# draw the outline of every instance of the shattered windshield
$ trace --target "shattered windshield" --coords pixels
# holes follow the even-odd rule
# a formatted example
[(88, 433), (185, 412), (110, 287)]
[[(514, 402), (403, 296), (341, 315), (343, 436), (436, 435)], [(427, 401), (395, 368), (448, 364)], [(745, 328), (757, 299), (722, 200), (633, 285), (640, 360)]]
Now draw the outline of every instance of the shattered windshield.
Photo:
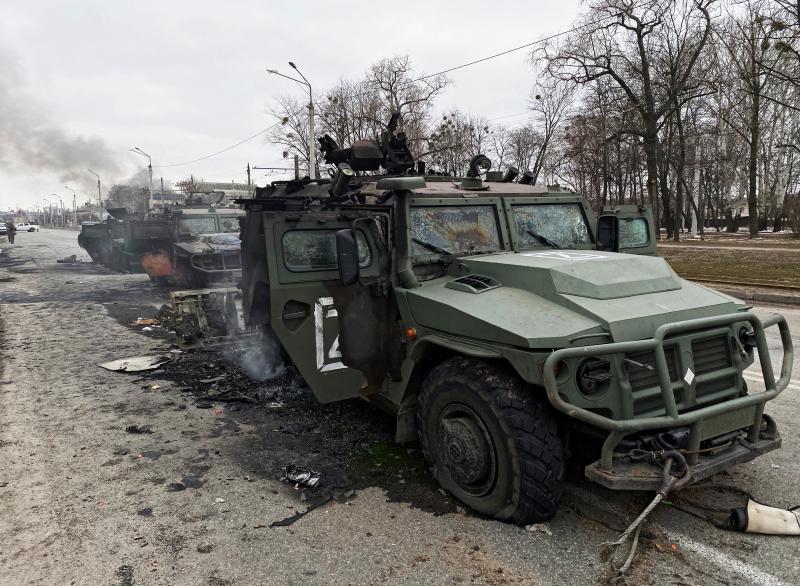
[(523, 250), (527, 249), (549, 247), (568, 248), (579, 245), (591, 244), (592, 242), (587, 222), (579, 203), (551, 204), (542, 204), (516, 205), (512, 206), (519, 242), (518, 247)]
[(221, 216), (219, 218), (221, 226), (221, 232), (230, 233), (239, 231), (239, 223), (238, 216)]
[(454, 254), (488, 252), (502, 250), (494, 205), (459, 205), (457, 206), (440, 206), (412, 207), (410, 213), (410, 223), (412, 235), (412, 254), (416, 256), (429, 255), (436, 249)]
[(197, 217), (195, 218), (180, 218), (179, 223), (180, 233), (184, 234), (188, 233), (193, 235), (215, 233), (219, 232), (216, 222), (216, 217)]

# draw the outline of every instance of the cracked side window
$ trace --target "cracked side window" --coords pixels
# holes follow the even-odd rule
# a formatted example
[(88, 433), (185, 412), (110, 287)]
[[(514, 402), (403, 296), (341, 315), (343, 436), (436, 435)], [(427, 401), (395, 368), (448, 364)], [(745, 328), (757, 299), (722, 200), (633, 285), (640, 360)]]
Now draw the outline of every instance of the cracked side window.
[(619, 224), (619, 249), (638, 248), (649, 245), (649, 229), (647, 220), (644, 218), (630, 218), (626, 219), (622, 219)]
[[(336, 230), (290, 230), (283, 235), (282, 242), (284, 262), (289, 271), (297, 272), (326, 270), (336, 270), (338, 266), (336, 254)], [(369, 246), (364, 235), (360, 230), (356, 230), (356, 236), (359, 252), (359, 262), (361, 269), (371, 265), (372, 260)]]

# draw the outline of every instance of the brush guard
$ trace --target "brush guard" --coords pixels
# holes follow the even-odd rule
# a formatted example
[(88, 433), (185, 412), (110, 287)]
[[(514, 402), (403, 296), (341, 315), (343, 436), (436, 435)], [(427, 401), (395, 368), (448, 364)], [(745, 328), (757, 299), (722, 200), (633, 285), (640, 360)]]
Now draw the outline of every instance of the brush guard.
[[(611, 489), (632, 490), (657, 490), (663, 481), (660, 469), (651, 462), (631, 458), (629, 454), (615, 453), (615, 449), (626, 436), (648, 430), (663, 430), (685, 427), (689, 429), (688, 445), (684, 452), (691, 471), (692, 480), (696, 481), (780, 447), (781, 439), (774, 422), (763, 414), (765, 403), (777, 397), (788, 385), (793, 365), (793, 346), (787, 323), (784, 317), (775, 313), (763, 321), (752, 312), (675, 322), (660, 326), (652, 339), (560, 349), (552, 353), (544, 363), (543, 376), (548, 399), (555, 408), (566, 415), (609, 432), (602, 448), (600, 460), (586, 467), (586, 477)], [(666, 337), (714, 328), (728, 327), (747, 322), (753, 329), (765, 391), (734, 398), (679, 414), (664, 349)], [(574, 358), (633, 354), (646, 351), (654, 351), (656, 371), (665, 415), (617, 420), (565, 402), (558, 391), (556, 368), (560, 361)], [(778, 326), (783, 350), (780, 376), (776, 382), (765, 334), (766, 328)], [(702, 441), (741, 430), (729, 443), (709, 451), (699, 449)]]

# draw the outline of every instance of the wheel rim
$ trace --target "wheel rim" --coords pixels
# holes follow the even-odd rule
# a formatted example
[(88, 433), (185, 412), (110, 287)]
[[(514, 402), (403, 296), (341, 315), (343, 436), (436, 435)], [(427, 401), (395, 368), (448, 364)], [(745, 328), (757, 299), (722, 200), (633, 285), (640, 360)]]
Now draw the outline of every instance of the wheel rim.
[(440, 412), (438, 424), (438, 447), (441, 461), (455, 483), (468, 494), (478, 497), (487, 494), (494, 486), (497, 470), (496, 455), (492, 439), (484, 423), (474, 410), (464, 404), (450, 404)]

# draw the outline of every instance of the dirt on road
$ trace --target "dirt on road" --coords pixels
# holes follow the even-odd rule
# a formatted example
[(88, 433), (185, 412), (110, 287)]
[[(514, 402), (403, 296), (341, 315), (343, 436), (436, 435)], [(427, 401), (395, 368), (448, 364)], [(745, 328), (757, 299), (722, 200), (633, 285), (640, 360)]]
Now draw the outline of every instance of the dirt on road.
[[(21, 236), (14, 247), (0, 245), (0, 439), (0, 584), (209, 584), (467, 584), (605, 584), (611, 575), (599, 558), (600, 543), (613, 540), (653, 495), (610, 492), (583, 481), (580, 466), (571, 466), (561, 509), (545, 530), (535, 532), (473, 515), (434, 484), (416, 447), (393, 444), (393, 420), (361, 400), (321, 406), (291, 368), (276, 368), (277, 377), (259, 382), (246, 375), (240, 350), (176, 352), (163, 329), (135, 321), (153, 317), (168, 296), (141, 275), (118, 275), (90, 263), (59, 264), (55, 261), (72, 254), (89, 261), (74, 242), (75, 233), (46, 231)], [(631, 584), (705, 584), (738, 583), (784, 584), (799, 578), (789, 555), (794, 545), (756, 537), (727, 534), (676, 511), (660, 509), (643, 535), (642, 550), (631, 571)], [(768, 473), (771, 499), (783, 498), (777, 488), (796, 479), (795, 446), (723, 478), (757, 490)], [(150, 373), (116, 373), (98, 367), (99, 362), (140, 355), (164, 356), (169, 361)], [(285, 465), (303, 465), (323, 474), (320, 489), (307, 489), (282, 479)], [(782, 411), (793, 419), (798, 407), (794, 401)]]

